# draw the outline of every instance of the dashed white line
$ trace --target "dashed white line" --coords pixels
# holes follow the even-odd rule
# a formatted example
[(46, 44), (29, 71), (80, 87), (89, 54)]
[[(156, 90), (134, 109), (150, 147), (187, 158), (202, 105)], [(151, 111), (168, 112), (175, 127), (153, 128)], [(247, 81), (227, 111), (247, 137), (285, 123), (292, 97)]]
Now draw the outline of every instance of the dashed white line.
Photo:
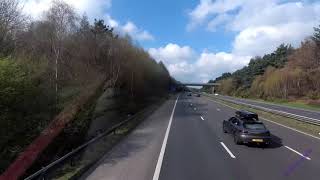
[[(271, 123), (273, 123), (283, 127), (297, 132), (302, 134), (313, 138), (318, 139), (320, 140), (320, 138), (315, 136), (308, 133), (303, 132), (294, 128), (290, 127), (287, 126), (276, 122), (265, 118), (260, 118)], [(223, 103), (212, 100), (208, 98), (207, 98), (208, 100), (222, 105), (228, 107), (232, 109), (238, 110), (239, 109), (230, 106)], [(320, 133), (319, 134), (320, 136)]]
[(218, 107), (217, 110), (217, 111), (221, 111)]
[(175, 102), (170, 118), (169, 122), (165, 135), (162, 145), (161, 149), (157, 163), (155, 171), (153, 176), (153, 180), (158, 180), (160, 175), (161, 168), (164, 156), (167, 142), (171, 126), (172, 121), (176, 106), (179, 96), (178, 96)]
[(223, 142), (220, 142), (221, 144), (224, 148), (229, 154), (231, 157), (232, 158), (236, 159), (234, 158), (236, 158), (233, 154), (227, 147)]
[(293, 152), (294, 152), (299, 155), (308, 160), (311, 160), (311, 158), (306, 156), (299, 152), (287, 146), (285, 146), (285, 147)]
[(205, 119), (201, 116), (199, 117), (203, 120)]

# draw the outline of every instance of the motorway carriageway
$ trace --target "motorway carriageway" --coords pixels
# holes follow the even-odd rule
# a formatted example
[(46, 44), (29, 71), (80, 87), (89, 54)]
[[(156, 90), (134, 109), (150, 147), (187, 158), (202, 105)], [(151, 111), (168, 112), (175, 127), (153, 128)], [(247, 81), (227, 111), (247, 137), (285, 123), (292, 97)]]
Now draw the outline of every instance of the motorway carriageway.
[(320, 122), (320, 112), (318, 111), (313, 110), (303, 109), (292, 107), (276, 104), (260, 101), (252, 100), (248, 99), (236, 98), (235, 97), (219, 95), (220, 99), (221, 98), (232, 100), (237, 102), (249, 104), (271, 109), (280, 111), (293, 114), (310, 118), (319, 119)]
[(232, 116), (235, 111), (232, 107), (226, 106), (206, 97), (190, 97), (183, 93), (176, 97), (172, 98), (166, 102), (123, 141), (97, 163), (82, 179), (152, 180), (256, 180), (320, 180), (320, 138), (309, 136), (271, 122), (262, 120), (271, 132), (274, 142), (268, 148), (262, 148), (254, 146), (240, 145), (235, 144), (231, 135), (223, 133), (222, 128), (222, 121)]

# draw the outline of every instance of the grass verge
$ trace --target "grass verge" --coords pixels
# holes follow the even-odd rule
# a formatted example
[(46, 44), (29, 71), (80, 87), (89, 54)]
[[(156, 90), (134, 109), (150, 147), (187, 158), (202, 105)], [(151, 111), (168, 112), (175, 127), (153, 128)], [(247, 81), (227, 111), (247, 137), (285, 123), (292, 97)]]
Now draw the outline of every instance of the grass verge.
[(310, 124), (299, 121), (281, 116), (266, 112), (259, 110), (254, 109), (243, 105), (240, 105), (228, 102), (209, 96), (209, 98), (213, 99), (218, 102), (232, 107), (236, 109), (243, 109), (257, 113), (262, 118), (281, 124), (309, 134), (320, 138), (320, 134), (319, 136), (320, 130), (320, 126)]
[(320, 111), (320, 107), (319, 105), (307, 104), (308, 103), (300, 100), (292, 101), (282, 100), (278, 100), (268, 101), (260, 99), (250, 99), (259, 102), (270, 104), (279, 105), (287, 106), (289, 107), (303, 109), (305, 110)]

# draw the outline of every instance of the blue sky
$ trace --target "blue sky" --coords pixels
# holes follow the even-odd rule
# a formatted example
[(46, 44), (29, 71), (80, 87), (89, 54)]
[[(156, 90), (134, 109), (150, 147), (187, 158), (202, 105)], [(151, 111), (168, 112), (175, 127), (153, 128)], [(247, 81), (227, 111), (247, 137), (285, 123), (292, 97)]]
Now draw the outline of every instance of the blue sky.
[[(184, 0), (178, 0), (174, 1), (170, 0), (153, 1), (145, 0), (134, 1), (122, 0), (115, 0), (112, 5), (111, 12), (115, 19), (117, 19), (123, 22), (132, 21), (146, 29), (155, 36), (155, 41), (145, 41), (140, 43), (146, 48), (158, 47), (165, 45), (169, 42), (174, 42), (178, 44), (187, 44), (192, 45), (195, 50), (201, 51), (206, 48), (211, 50), (230, 51), (230, 41), (232, 41), (233, 37), (232, 33), (225, 33), (222, 29), (214, 33), (209, 32), (202, 29), (198, 29), (194, 31), (186, 31), (186, 25), (189, 20), (188, 13), (200, 2), (197, 0), (188, 1)], [(219, 44), (216, 44), (218, 40)]]
[[(91, 20), (97, 18), (104, 19), (106, 23), (112, 26), (121, 34), (128, 34), (156, 60), (164, 62), (173, 77), (184, 82), (205, 82), (218, 76), (225, 72), (232, 72), (246, 65), (252, 57), (272, 52), (280, 43), (291, 43), (295, 48), (299, 46), (300, 42), (313, 33), (313, 27), (320, 24), (320, 2), (313, 0), (209, 0), (128, 0), (64, 0), (74, 7), (80, 13), (86, 12)], [(41, 12), (47, 9), (50, 5), (51, 0), (21, 0), (24, 2), (25, 12), (36, 18), (41, 18)]]

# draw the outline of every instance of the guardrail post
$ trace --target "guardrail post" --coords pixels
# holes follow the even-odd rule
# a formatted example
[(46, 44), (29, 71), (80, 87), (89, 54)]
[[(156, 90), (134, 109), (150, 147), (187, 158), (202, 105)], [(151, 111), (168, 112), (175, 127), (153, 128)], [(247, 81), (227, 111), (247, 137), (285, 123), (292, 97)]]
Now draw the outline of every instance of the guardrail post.
[(46, 180), (46, 172), (44, 170), (44, 173), (43, 171), (37, 179), (40, 180)]
[(75, 161), (73, 156), (70, 161), (70, 165), (73, 166), (75, 166)]

